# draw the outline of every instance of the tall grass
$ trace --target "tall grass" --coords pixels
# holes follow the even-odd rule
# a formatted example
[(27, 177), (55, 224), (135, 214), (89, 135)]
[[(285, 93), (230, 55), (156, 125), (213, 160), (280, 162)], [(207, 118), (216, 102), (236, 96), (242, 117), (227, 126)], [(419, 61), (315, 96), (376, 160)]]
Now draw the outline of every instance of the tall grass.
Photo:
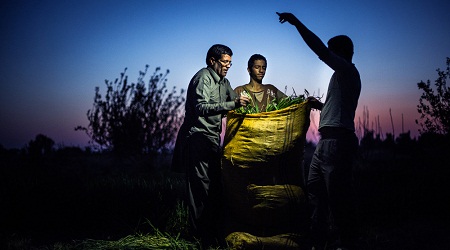
[[(99, 240), (129, 242), (133, 239), (153, 239), (162, 238), (160, 243), (175, 245), (179, 242), (189, 248), (192, 244), (183, 241), (180, 235), (187, 235), (187, 211), (181, 201), (185, 182), (180, 176), (172, 175), (165, 169), (159, 169), (149, 165), (150, 159), (124, 163), (105, 155), (87, 155), (80, 157), (60, 159), (56, 156), (40, 159), (29, 159), (26, 155), (11, 161), (5, 158), (0, 169), (0, 194), (1, 216), (0, 235), (3, 245), (11, 249), (19, 249), (27, 244), (35, 245), (46, 244), (54, 241), (69, 242), (74, 239), (93, 238)], [(7, 246), (7, 242), (16, 242)], [(171, 249), (179, 249), (178, 246)]]
[[(24, 154), (0, 155), (0, 249), (74, 250), (87, 249), (200, 249), (201, 244), (191, 237), (187, 225), (187, 210), (182, 201), (185, 184), (183, 177), (168, 172), (165, 161), (154, 166), (154, 159), (136, 158), (121, 160), (103, 154), (63, 155), (55, 155), (32, 160)], [(447, 200), (449, 190), (450, 166), (448, 144), (438, 144), (434, 141), (425, 145), (414, 144), (406, 149), (397, 148), (397, 154), (391, 155), (391, 148), (362, 147), (361, 151), (372, 150), (368, 152), (361, 152), (354, 171), (358, 207), (359, 233), (361, 249), (446, 249), (450, 244), (447, 236), (450, 231)]]

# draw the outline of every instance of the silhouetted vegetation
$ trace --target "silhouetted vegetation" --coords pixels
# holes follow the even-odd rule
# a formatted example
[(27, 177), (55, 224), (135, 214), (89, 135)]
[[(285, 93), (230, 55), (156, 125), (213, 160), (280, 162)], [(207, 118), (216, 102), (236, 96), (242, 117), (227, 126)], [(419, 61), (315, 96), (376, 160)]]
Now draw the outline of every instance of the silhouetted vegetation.
[[(159, 244), (161, 249), (200, 249), (200, 244), (190, 237), (186, 224), (186, 211), (181, 201), (184, 188), (184, 179), (168, 171), (170, 164), (170, 155), (160, 154), (157, 162), (153, 157), (137, 156), (129, 157), (119, 162), (107, 152), (95, 152), (74, 147), (52, 148), (51, 153), (42, 154), (38, 160), (26, 149), (18, 150), (0, 148), (0, 194), (1, 213), (0, 236), (2, 249), (95, 249), (152, 249)], [(447, 249), (447, 235), (450, 231), (447, 202), (450, 172), (450, 144), (447, 136), (436, 134), (424, 134), (413, 140), (408, 132), (395, 138), (387, 134), (385, 141), (376, 136), (369, 129), (361, 142), (357, 163), (354, 169), (355, 191), (357, 196), (360, 244), (362, 249)], [(315, 144), (306, 143), (305, 163), (309, 161)]]
[(424, 91), (423, 92), (419, 100), (418, 111), (420, 115), (420, 119), (415, 122), (421, 126), (420, 133), (450, 134), (450, 90), (447, 85), (447, 81), (450, 76), (450, 58), (447, 56), (446, 65), (446, 69), (444, 70), (437, 69), (438, 77), (435, 81), (435, 90), (431, 85), (430, 79), (425, 83), (422, 81), (418, 83), (418, 88)]
[(34, 157), (41, 157), (49, 154), (52, 152), (55, 142), (50, 138), (42, 134), (38, 134), (35, 138), (36, 139), (29, 141), (27, 149), (29, 154)]
[(160, 67), (156, 69), (146, 85), (144, 80), (148, 69), (148, 64), (144, 71), (140, 71), (137, 83), (129, 84), (126, 69), (115, 82), (105, 80), (106, 92), (104, 99), (100, 93), (100, 88), (96, 86), (93, 108), (87, 111), (88, 127), (79, 126), (75, 129), (85, 131), (91, 140), (91, 144), (102, 150), (111, 150), (115, 153), (124, 155), (131, 154), (144, 154), (160, 152), (171, 147), (174, 142), (176, 135), (184, 114), (181, 109), (185, 101), (183, 88), (178, 96), (175, 86), (170, 93), (166, 87), (167, 76), (170, 70), (160, 74)]
[(179, 218), (183, 217), (180, 198), (184, 185), (181, 179), (168, 173), (169, 156), (161, 154), (157, 163), (154, 158), (141, 156), (131, 157), (119, 162), (111, 154), (85, 151), (75, 147), (66, 147), (52, 150), (52, 152), (41, 156), (38, 160), (26, 150), (15, 150), (1, 149), (0, 154), (0, 249), (27, 249), (56, 242), (76, 245), (74, 240), (96, 239), (101, 240), (117, 240), (128, 235), (154, 233), (158, 230), (175, 236), (184, 230)]
[[(0, 249), (78, 250), (85, 249), (200, 249), (201, 244), (190, 236), (187, 226), (187, 211), (182, 202), (185, 184), (183, 176), (169, 172), (171, 155), (162, 153), (155, 157), (149, 157), (144, 154), (134, 154), (154, 151), (168, 145), (162, 136), (153, 144), (146, 140), (130, 151), (119, 162), (109, 150), (100, 151), (70, 147), (55, 148), (53, 140), (44, 135), (37, 135), (24, 149), (7, 149), (0, 145)], [(368, 108), (359, 127), (360, 144), (356, 163), (353, 170), (354, 191), (356, 195), (359, 250), (448, 249), (450, 228), (448, 193), (450, 189), (450, 135), (443, 124), (430, 128), (425, 121), (419, 138), (411, 138), (410, 132), (403, 132), (397, 137), (390, 133), (382, 134), (381, 129), (373, 130), (368, 128)], [(138, 87), (128, 87), (124, 73), (116, 85), (107, 82), (108, 90), (107, 101), (102, 101), (97, 88), (94, 108), (87, 113), (91, 123), (88, 128), (83, 128), (99, 146), (118, 150), (134, 140), (121, 140), (121, 136), (130, 135), (121, 130), (134, 128), (124, 124), (143, 125), (132, 117), (146, 116), (149, 110), (140, 106), (153, 99), (152, 92), (164, 93), (163, 89), (146, 92), (141, 85), (134, 93), (136, 100), (131, 106), (124, 101), (131, 91)], [(315, 145), (308, 141), (305, 150), (305, 167), (309, 164)], [(441, 86), (445, 86), (444, 78), (448, 76), (448, 68), (446, 74), (439, 73)], [(153, 75), (155, 86), (165, 75)], [(427, 113), (427, 120), (445, 113)], [(448, 98), (448, 87), (445, 92), (438, 92), (437, 96)], [(172, 114), (169, 110), (164, 113), (153, 113), (153, 120), (163, 114)], [(181, 97), (175, 97), (176, 103), (181, 104)], [(424, 95), (421, 100), (427, 100), (432, 97)], [(425, 83), (425, 92), (432, 93)], [(148, 125), (157, 130), (160, 125)], [(116, 124), (113, 119), (118, 117), (120, 122)]]

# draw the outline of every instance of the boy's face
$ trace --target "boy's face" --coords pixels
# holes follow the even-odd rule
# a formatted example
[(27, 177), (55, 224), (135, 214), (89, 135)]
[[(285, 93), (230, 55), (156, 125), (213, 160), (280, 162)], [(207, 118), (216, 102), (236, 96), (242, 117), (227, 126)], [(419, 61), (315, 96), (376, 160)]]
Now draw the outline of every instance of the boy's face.
[(265, 61), (263, 60), (255, 60), (253, 65), (252, 67), (247, 69), (249, 73), (251, 78), (255, 80), (257, 82), (262, 83), (262, 81), (265, 75), (267, 66)]

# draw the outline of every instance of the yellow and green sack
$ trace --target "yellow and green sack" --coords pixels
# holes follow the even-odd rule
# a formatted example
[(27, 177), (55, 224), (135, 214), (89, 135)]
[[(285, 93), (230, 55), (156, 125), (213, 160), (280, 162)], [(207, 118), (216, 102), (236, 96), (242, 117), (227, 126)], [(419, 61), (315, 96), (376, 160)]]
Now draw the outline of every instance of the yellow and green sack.
[(283, 227), (290, 223), (296, 223), (295, 216), (301, 214), (301, 210), (305, 210), (304, 201), (304, 194), (300, 186), (302, 182), (302, 168), (306, 135), (310, 122), (309, 116), (311, 111), (310, 104), (306, 101), (280, 110), (253, 114), (239, 114), (234, 111), (230, 111), (227, 116), (227, 123), (224, 141), (224, 150), (222, 160), (222, 171), (224, 190), (230, 212), (240, 221), (258, 227), (265, 226), (274, 228), (281, 227), (281, 232)]

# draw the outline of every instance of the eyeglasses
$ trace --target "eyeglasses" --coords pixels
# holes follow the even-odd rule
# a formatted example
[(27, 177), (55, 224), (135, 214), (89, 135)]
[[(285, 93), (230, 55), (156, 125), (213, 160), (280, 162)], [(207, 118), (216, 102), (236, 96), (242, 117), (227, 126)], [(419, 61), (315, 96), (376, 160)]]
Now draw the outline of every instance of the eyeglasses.
[(218, 60), (223, 67), (224, 65), (224, 67), (229, 65), (231, 67), (232, 66), (232, 62), (227, 60), (226, 61), (222, 61), (221, 59)]

